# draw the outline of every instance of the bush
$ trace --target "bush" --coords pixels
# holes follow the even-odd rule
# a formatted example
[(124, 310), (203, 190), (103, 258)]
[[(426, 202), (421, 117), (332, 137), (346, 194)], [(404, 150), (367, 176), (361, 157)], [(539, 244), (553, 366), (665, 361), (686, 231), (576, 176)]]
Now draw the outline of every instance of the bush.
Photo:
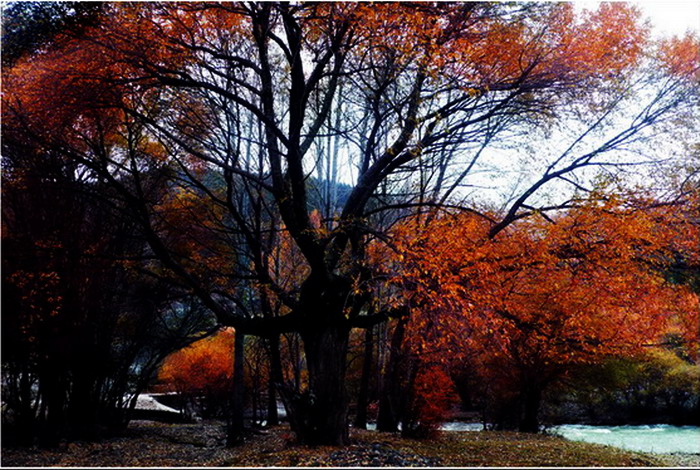
[(408, 404), (402, 426), (402, 433), (404, 437), (425, 438), (432, 437), (444, 421), (451, 406), (459, 400), (450, 375), (442, 367), (435, 365), (430, 365), (420, 368), (416, 373), (412, 389), (409, 395)]
[(181, 396), (182, 407), (186, 414), (190, 413), (193, 406), (197, 413), (206, 418), (223, 416), (232, 384), (233, 370), (233, 354), (234, 332), (231, 328), (221, 330), (214, 335), (196, 342), (168, 356), (159, 372), (159, 380), (166, 390), (175, 391)]
[(556, 422), (584, 422), (606, 424), (646, 424), (665, 423), (681, 425), (700, 424), (700, 369), (694, 364), (684, 360), (669, 350), (654, 350), (639, 358), (613, 358), (599, 365), (588, 365), (570, 373), (570, 380), (553, 394), (554, 403), (547, 409), (550, 420)]

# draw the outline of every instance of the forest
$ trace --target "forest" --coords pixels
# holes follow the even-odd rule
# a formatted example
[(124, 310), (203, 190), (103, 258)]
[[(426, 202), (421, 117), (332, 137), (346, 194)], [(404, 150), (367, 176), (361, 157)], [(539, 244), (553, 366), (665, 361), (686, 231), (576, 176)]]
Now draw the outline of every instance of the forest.
[(348, 447), (355, 429), (425, 441), (437, 439), (444, 423), (460, 419), (482, 423), (485, 430), (538, 434), (559, 423), (700, 425), (700, 158), (699, 123), (700, 43), (698, 36), (654, 38), (638, 10), (626, 2), (602, 3), (593, 11), (562, 2), (196, 2), (9, 2), (2, 11), (2, 446), (54, 448), (75, 441), (99, 441), (123, 434), (139, 416), (138, 397), (150, 393), (176, 409), (181, 423), (215, 420), (225, 427), (225, 448), (238, 448), (282, 425), (292, 445)]

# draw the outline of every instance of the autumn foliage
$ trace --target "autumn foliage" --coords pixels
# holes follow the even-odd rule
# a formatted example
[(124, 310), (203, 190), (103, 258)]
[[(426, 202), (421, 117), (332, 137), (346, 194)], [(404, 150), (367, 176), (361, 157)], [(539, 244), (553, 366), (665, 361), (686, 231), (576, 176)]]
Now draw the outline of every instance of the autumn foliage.
[(458, 401), (453, 382), (443, 366), (435, 364), (421, 365), (415, 371), (411, 381), (412, 387), (407, 391), (408, 395), (407, 406), (402, 424), (403, 435), (421, 438), (434, 437), (435, 433), (448, 417), (449, 411)]
[(205, 403), (205, 414), (216, 412), (210, 408), (226, 405), (231, 390), (233, 373), (233, 360), (232, 356), (234, 337), (234, 332), (230, 329), (224, 329), (211, 336), (200, 340), (168, 356), (160, 369), (158, 376), (159, 381), (167, 388), (191, 399), (203, 399)]
[[(542, 9), (522, 10), (523, 21), (514, 21), (498, 12), (499, 6), (446, 4), (430, 7), (413, 4), (350, 3), (321, 3), (304, 7), (300, 18), (308, 47), (316, 53), (334, 42), (334, 36), (353, 28), (348, 61), (354, 68), (363, 64), (380, 67), (387, 59), (407, 66), (416, 61), (433, 77), (455, 81), (464, 92), (475, 97), (488, 92), (521, 87), (558, 90), (561, 94), (623, 73), (638, 64), (649, 32), (639, 23), (639, 12), (624, 3), (604, 3), (599, 10), (577, 17), (571, 4), (559, 3)], [(149, 115), (160, 98), (157, 89), (162, 84), (178, 85), (178, 70), (198, 65), (207, 69), (206, 56), (219, 60), (216, 50), (225, 40), (240, 48), (248, 48), (246, 35), (253, 27), (250, 10), (234, 2), (222, 7), (207, 4), (149, 3), (110, 3), (110, 21), (89, 28), (77, 39), (68, 34), (58, 35), (45, 53), (21, 58), (3, 77), (6, 83), (5, 118), (10, 126), (16, 121), (12, 114), (21, 113), (23, 123), (44, 140), (67, 139), (85, 150), (99, 138), (120, 145), (121, 127), (141, 113)], [(195, 143), (198, 136), (210, 134), (221, 123), (198, 95), (183, 88), (172, 94), (171, 111), (181, 127)], [(697, 49), (697, 38), (690, 37), (665, 45), (659, 53), (673, 72), (685, 73), (698, 68), (691, 53)], [(161, 160), (167, 158), (163, 146), (150, 139), (136, 142), (143, 157)], [(527, 15), (541, 15), (537, 22), (524, 21)]]
[(686, 286), (669, 282), (665, 266), (681, 254), (697, 264), (698, 225), (691, 215), (692, 209), (674, 205), (643, 208), (644, 201), (624, 201), (612, 196), (603, 202), (590, 201), (551, 218), (533, 218), (520, 222), (495, 238), (488, 238), (489, 221), (474, 214), (441, 214), (425, 225), (415, 219), (396, 227), (394, 252), (388, 256), (399, 296), (413, 309), (404, 346), (422, 358), (433, 357), (445, 364), (460, 358), (473, 364), (492, 393), (509, 394), (539, 406), (541, 392), (573, 364), (597, 362), (608, 356), (624, 356), (642, 353), (650, 346), (662, 344), (664, 335), (674, 332), (684, 336), (690, 350), (697, 350), (699, 297)]
[(689, 33), (681, 38), (673, 38), (665, 40), (661, 45), (659, 52), (660, 60), (664, 67), (668, 68), (670, 73), (686, 77), (691, 80), (697, 80), (698, 74), (700, 70), (700, 42), (697, 35)]

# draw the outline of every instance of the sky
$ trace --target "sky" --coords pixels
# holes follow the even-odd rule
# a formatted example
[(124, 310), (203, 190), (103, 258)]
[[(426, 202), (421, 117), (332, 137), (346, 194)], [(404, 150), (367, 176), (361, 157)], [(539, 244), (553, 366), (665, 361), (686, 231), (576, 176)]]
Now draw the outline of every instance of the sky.
[[(694, 31), (700, 35), (700, 0), (672, 0), (668, 1), (650, 0), (638, 0), (638, 1), (629, 2), (638, 6), (642, 12), (643, 17), (650, 19), (653, 29), (653, 34), (657, 36), (683, 35), (689, 30)], [(580, 0), (574, 2), (580, 7), (590, 9), (595, 9), (601, 2), (594, 0)]]
[(677, 0), (675, 1), (643, 1), (633, 2), (641, 8), (644, 16), (649, 17), (651, 21), (656, 33), (682, 35), (691, 30), (700, 33), (700, 1), (696, 0), (692, 1), (688, 0)]

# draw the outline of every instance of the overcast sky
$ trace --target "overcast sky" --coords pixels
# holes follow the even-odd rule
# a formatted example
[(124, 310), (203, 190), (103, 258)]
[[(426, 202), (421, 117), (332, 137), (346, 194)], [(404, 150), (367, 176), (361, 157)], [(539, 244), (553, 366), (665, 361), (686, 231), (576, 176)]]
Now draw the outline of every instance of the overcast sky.
[(635, 3), (639, 5), (644, 15), (650, 18), (657, 33), (682, 35), (689, 30), (700, 32), (700, 1), (680, 0), (674, 1), (640, 1)]
[[(657, 36), (683, 35), (689, 30), (694, 31), (700, 35), (700, 1), (696, 0), (672, 0), (668, 1), (650, 0), (639, 0), (631, 2), (640, 8), (644, 17), (649, 18), (653, 26), (653, 33)], [(573, 2), (582, 8), (594, 9), (602, 2), (595, 0), (580, 0)]]

